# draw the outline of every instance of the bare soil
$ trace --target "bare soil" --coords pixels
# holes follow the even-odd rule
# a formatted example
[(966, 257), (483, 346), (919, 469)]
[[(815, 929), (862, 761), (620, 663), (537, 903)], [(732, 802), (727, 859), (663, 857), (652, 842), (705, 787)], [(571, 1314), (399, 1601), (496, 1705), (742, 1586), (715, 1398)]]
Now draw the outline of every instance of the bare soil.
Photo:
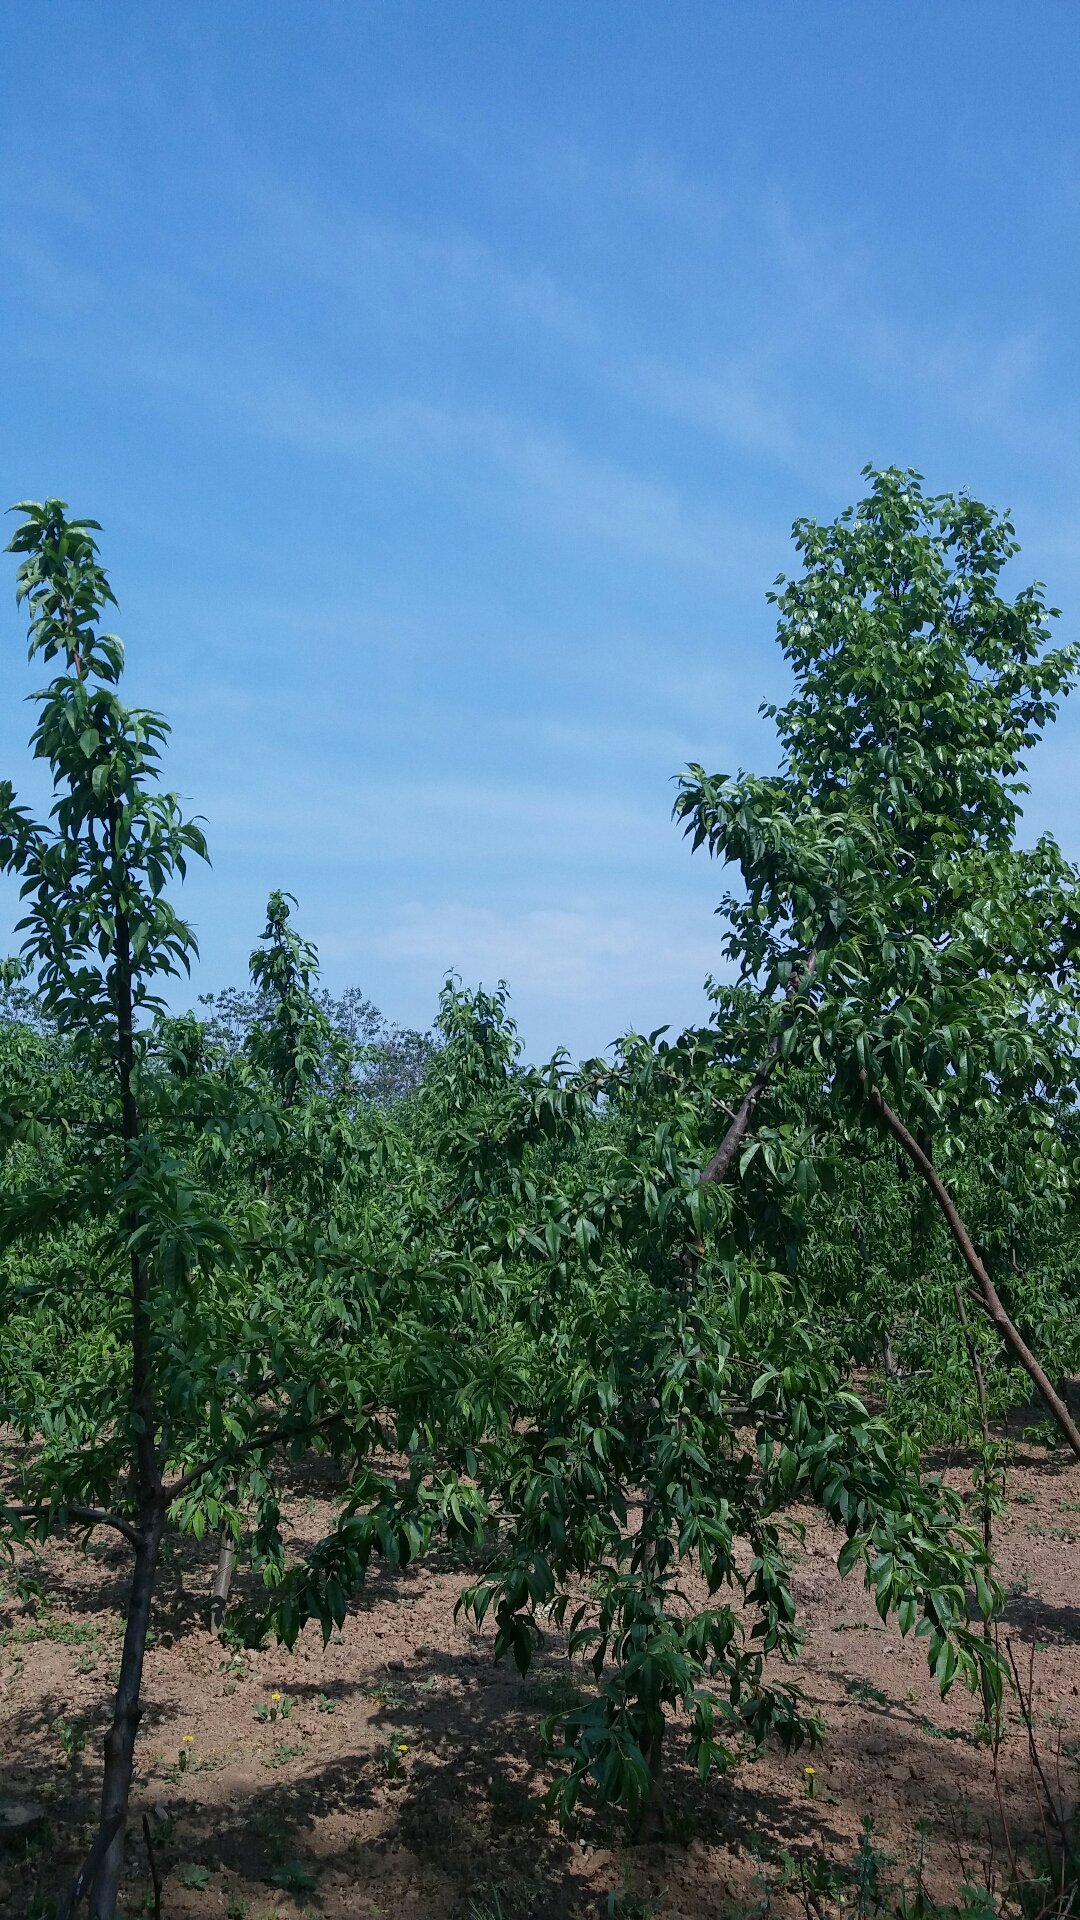
[[(436, 1555), (403, 1573), (376, 1577), (330, 1645), (310, 1626), (294, 1651), (234, 1652), (206, 1627), (213, 1545), (173, 1539), (162, 1575), (148, 1664), (123, 1909), (128, 1916), (154, 1912), (140, 1819), (148, 1814), (169, 1920), (301, 1920), (399, 1920), (568, 1920), (608, 1914), (692, 1920), (756, 1912), (783, 1852), (850, 1864), (867, 1816), (878, 1846), (903, 1863), (912, 1859), (920, 1820), (929, 1836), (932, 1883), (944, 1889), (1006, 1858), (990, 1754), (977, 1735), (981, 1704), (958, 1687), (942, 1702), (917, 1644), (882, 1626), (857, 1575), (841, 1582), (835, 1564), (840, 1538), (810, 1513), (795, 1586), (807, 1642), (798, 1678), (829, 1727), (822, 1752), (789, 1756), (773, 1751), (703, 1786), (685, 1762), (678, 1726), (671, 1731), (664, 1835), (632, 1845), (616, 1815), (583, 1812), (572, 1835), (560, 1833), (543, 1809), (550, 1774), (537, 1733), (540, 1715), (567, 1703), (588, 1681), (552, 1640), (526, 1681), (492, 1660), (491, 1642), (454, 1617), (464, 1573)], [(101, 1533), (88, 1544), (53, 1542), (35, 1563), (44, 1594), (19, 1599), (9, 1578), (0, 1617), (0, 1794), (44, 1802), (49, 1822), (33, 1843), (0, 1853), (0, 1916), (25, 1920), (68, 1880), (94, 1829), (100, 1751), (118, 1654), (128, 1550)], [(1080, 1742), (1080, 1467), (1020, 1445), (1008, 1473), (1009, 1508), (998, 1524), (999, 1570), (1009, 1596), (1004, 1626), (1024, 1671), (1031, 1662), (1037, 1735), (1047, 1768), (1063, 1767), (1067, 1792)], [(1000, 1797), (1016, 1848), (1039, 1835), (1024, 1725), (1012, 1704), (998, 1768)], [(328, 1486), (315, 1470), (298, 1477), (290, 1505), (291, 1552), (299, 1553), (332, 1524)], [(962, 1465), (948, 1465), (948, 1477), (965, 1485)], [(793, 1903), (773, 1894), (774, 1912)]]

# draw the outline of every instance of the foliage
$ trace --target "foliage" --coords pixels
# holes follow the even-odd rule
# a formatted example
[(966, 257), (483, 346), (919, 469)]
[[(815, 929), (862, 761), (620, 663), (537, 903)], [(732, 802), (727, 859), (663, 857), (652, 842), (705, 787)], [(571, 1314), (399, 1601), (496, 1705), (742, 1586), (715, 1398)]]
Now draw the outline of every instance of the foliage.
[[(800, 1504), (814, 1503), (836, 1527), (840, 1570), (861, 1572), (882, 1616), (920, 1639), (943, 1691), (959, 1676), (994, 1702), (1002, 1675), (979, 1623), (999, 1601), (986, 1548), (957, 1495), (919, 1466), (927, 1437), (977, 1431), (967, 1340), (952, 1307), (958, 1244), (937, 1197), (883, 1116), (900, 1116), (943, 1177), (1026, 1343), (1056, 1372), (1075, 1363), (1075, 876), (1052, 840), (1016, 847), (1020, 764), (1070, 683), (1072, 655), (1046, 648), (1049, 615), (1036, 588), (1005, 599), (1000, 577), (1014, 550), (1010, 524), (967, 499), (926, 500), (915, 476), (887, 472), (832, 528), (796, 527), (805, 573), (774, 596), (795, 693), (775, 714), (782, 769), (771, 777), (686, 774), (676, 808), (692, 839), (739, 870), (723, 906), (733, 979), (714, 986), (711, 1022), (684, 1034), (627, 1035), (606, 1059), (525, 1064), (506, 993), (445, 983), (434, 1039), (389, 1028), (359, 993), (332, 1000), (286, 894), (272, 893), (247, 989), (171, 1015), (164, 985), (195, 956), (194, 938), (167, 898), (203, 837), (156, 781), (165, 721), (120, 704), (121, 643), (97, 630), (111, 596), (88, 522), (69, 521), (59, 501), (21, 509), (19, 592), (31, 603), (31, 657), (58, 662), (32, 740), (57, 797), (47, 827), (0, 793), (0, 860), (24, 886), (23, 967), (9, 967), (0, 1027), (0, 1311), (5, 1329), (0, 1411), (19, 1438), (2, 1512), (9, 1543), (62, 1526), (112, 1526), (134, 1554), (124, 1662), (107, 1752), (101, 1829), (81, 1876), (96, 1920), (113, 1913), (146, 1633), (165, 1530), (218, 1531), (254, 1575), (233, 1635), (339, 1627), (375, 1555), (401, 1565), (438, 1544), (473, 1567), (459, 1604), (525, 1672), (544, 1638), (559, 1634), (592, 1683), (548, 1717), (555, 1808), (569, 1819), (584, 1792), (645, 1824), (658, 1814), (665, 1730), (676, 1713), (703, 1778), (773, 1737), (796, 1748), (820, 1733), (792, 1675), (801, 1644), (792, 1582)], [(345, 1488), (337, 1523), (302, 1563), (286, 1562), (282, 1509), (289, 1460), (330, 1452)], [(972, 1328), (993, 1413), (1017, 1400), (1017, 1352), (990, 1314)], [(885, 1411), (870, 1412), (858, 1376), (882, 1364)]]

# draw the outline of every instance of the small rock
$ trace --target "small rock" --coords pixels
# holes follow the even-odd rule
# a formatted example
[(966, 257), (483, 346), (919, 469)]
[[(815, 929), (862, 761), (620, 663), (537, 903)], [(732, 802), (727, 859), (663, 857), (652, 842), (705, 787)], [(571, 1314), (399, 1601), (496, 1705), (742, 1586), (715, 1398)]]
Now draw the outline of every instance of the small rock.
[(913, 1776), (911, 1767), (904, 1764), (891, 1765), (886, 1771), (889, 1778), (894, 1782), (903, 1783), (910, 1781)]
[(22, 1800), (0, 1795), (0, 1845), (21, 1840), (47, 1819), (46, 1809), (41, 1802), (29, 1798)]

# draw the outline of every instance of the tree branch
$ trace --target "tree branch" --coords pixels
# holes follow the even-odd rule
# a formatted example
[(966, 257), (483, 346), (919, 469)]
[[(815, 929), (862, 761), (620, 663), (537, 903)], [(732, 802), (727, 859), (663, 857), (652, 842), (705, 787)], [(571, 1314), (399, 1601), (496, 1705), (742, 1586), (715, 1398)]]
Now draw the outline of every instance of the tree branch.
[[(767, 1088), (779, 1055), (779, 1033), (771, 1042), (767, 1055), (758, 1068), (730, 1124), (718, 1149), (700, 1176), (699, 1185), (705, 1186), (725, 1180), (748, 1132), (755, 1112)], [(793, 973), (785, 997), (785, 1005), (789, 1010), (805, 984), (812, 979), (816, 971), (818, 953), (825, 939), (825, 935), (809, 952), (804, 968)]]
[[(58, 1517), (74, 1519), (91, 1526), (102, 1525), (110, 1526), (119, 1532), (134, 1546), (141, 1544), (141, 1537), (136, 1527), (124, 1518), (99, 1509), (61, 1504), (56, 1509)], [(26, 1506), (5, 1506), (3, 1511), (20, 1519), (36, 1519), (55, 1510), (49, 1503), (34, 1507)]]
[(345, 1416), (335, 1412), (314, 1423), (296, 1427), (278, 1426), (222, 1451), (183, 1474), (172, 1486), (162, 1486), (162, 1503), (167, 1507), (215, 1468), (230, 1462), (239, 1455), (248, 1453), (292, 1439), (315, 1434), (326, 1429)]
[(1036, 1357), (1031, 1353), (1004, 1306), (952, 1198), (924, 1149), (888, 1104), (878, 1087), (870, 1083), (864, 1070), (859, 1075), (874, 1111), (915, 1167), (932, 1194), (975, 1283), (975, 1297), (1013, 1355), (1028, 1374), (1045, 1405), (1075, 1455), (1080, 1459), (1080, 1430)]

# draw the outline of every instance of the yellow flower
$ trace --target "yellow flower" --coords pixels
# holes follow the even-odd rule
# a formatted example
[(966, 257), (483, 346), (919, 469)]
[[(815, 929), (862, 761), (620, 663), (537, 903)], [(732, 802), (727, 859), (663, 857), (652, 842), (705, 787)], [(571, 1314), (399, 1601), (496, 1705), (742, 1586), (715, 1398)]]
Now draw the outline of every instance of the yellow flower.
[(811, 1776), (815, 1774), (815, 1768), (810, 1765), (805, 1767), (804, 1771), (806, 1775)]
[(274, 1703), (280, 1701), (281, 1697), (280, 1692), (274, 1691), (271, 1695), (271, 1699)]
[(405, 1753), (409, 1750), (407, 1744), (399, 1744), (396, 1750), (400, 1753)]
[(193, 1742), (194, 1736), (190, 1734), (186, 1734), (182, 1737), (183, 1743), (189, 1743)]

